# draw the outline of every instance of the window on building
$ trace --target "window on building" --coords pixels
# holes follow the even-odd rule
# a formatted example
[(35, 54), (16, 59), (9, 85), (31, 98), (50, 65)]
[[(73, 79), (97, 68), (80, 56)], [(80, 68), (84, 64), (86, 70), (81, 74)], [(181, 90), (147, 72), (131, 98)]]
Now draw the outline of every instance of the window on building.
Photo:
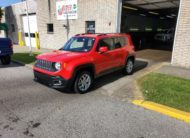
[(53, 24), (47, 24), (47, 32), (49, 33), (53, 33), (54, 32), (54, 28)]
[(15, 32), (15, 28), (14, 24), (11, 24), (11, 31), (14, 32)]
[(86, 21), (86, 33), (91, 33), (89, 34), (95, 33), (95, 21)]

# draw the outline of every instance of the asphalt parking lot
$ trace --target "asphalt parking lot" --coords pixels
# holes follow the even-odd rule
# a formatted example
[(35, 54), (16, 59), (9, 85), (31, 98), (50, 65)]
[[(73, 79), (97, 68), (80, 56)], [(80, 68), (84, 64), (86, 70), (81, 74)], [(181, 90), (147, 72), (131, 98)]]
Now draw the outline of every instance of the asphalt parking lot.
[[(184, 138), (189, 137), (190, 131), (190, 125), (178, 120), (162, 115), (158, 113), (141, 108), (130, 103), (128, 99), (132, 98), (131, 89), (127, 89), (128, 84), (133, 77), (134, 76), (127, 76), (123, 77), (119, 72), (113, 74), (102, 78), (97, 81), (97, 85), (91, 92), (84, 94), (67, 93), (55, 90), (33, 81), (33, 75), (32, 70), (24, 66), (21, 66), (13, 63), (8, 66), (0, 66), (0, 137), (4, 138), (17, 138), (28, 137), (45, 138), (50, 137), (59, 138), (63, 137), (70, 138), (109, 138), (115, 137), (124, 138), (128, 137), (131, 138), (170, 138), (168, 137), (177, 138)], [(123, 101), (121, 97), (117, 96), (116, 91), (119, 93), (126, 93), (125, 98), (127, 99)]]

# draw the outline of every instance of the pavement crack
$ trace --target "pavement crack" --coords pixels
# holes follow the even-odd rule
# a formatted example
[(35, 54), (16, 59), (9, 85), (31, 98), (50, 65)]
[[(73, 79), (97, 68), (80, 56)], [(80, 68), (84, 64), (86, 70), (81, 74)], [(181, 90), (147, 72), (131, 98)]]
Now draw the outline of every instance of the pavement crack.
[(9, 128), (9, 125), (6, 125), (2, 128), (5, 129)]
[(6, 106), (3, 102), (4, 101), (0, 101), (0, 102), (9, 113), (9, 115), (8, 120), (15, 123), (19, 121), (20, 119), (17, 115)]
[(36, 128), (42, 124), (38, 122), (38, 123), (33, 124), (33, 126), (31, 127)]
[(25, 135), (30, 137), (34, 137), (34, 133), (33, 135), (30, 130), (31, 126), (29, 123), (28, 125), (24, 132), (22, 133)]
[[(4, 102), (0, 100), (0, 102), (9, 113), (7, 116), (7, 120), (9, 121), (8, 125), (4, 125), (3, 129), (4, 127), (4, 129), (15, 130), (13, 129), (15, 128), (11, 127), (11, 123), (18, 123), (20, 121), (26, 124), (27, 125), (25, 131), (23, 133), (24, 135), (30, 137), (34, 137), (34, 134), (31, 133), (31, 130), (34, 128), (36, 128), (40, 126), (42, 124), (38, 122), (36, 123), (32, 122), (34, 121), (30, 121), (28, 122), (23, 120), (23, 119), (21, 120), (18, 115), (17, 115), (3, 103)], [(0, 125), (3, 125), (3, 123), (0, 123)], [(1, 134), (0, 136), (1, 138)]]
[(23, 133), (25, 135), (30, 137), (34, 137), (34, 134), (30, 131), (33, 131), (31, 130), (38, 127), (42, 124), (38, 122), (36, 123), (33, 122), (35, 121), (30, 121), (27, 123), (27, 127)]
[(7, 119), (10, 121), (14, 123), (17, 123), (20, 119), (20, 118), (16, 116), (12, 117), (11, 116)]

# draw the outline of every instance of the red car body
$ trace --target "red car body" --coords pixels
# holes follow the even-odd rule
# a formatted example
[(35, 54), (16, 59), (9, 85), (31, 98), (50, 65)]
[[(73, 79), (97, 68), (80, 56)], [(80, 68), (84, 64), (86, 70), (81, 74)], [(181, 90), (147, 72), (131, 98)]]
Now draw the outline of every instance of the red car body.
[[(52, 62), (53, 63), (59, 62), (61, 65), (61, 69), (52, 71), (40, 66), (34, 65), (34, 74), (35, 78), (39, 79), (44, 80), (45, 78), (51, 80), (48, 82), (52, 87), (57, 88), (71, 86), (75, 80), (76, 78), (77, 73), (81, 70), (89, 70), (94, 79), (95, 78), (102, 75), (115, 69), (124, 67), (126, 63), (126, 60), (130, 58), (134, 61), (135, 61), (135, 55), (134, 46), (131, 39), (131, 36), (127, 34), (80, 34), (82, 35), (77, 35), (73, 37), (76, 38), (93, 38), (94, 41), (92, 47), (89, 51), (77, 52), (68, 51), (60, 50), (54, 51), (50, 53), (45, 53), (40, 55), (36, 57), (38, 63), (38, 60), (46, 63), (40, 63), (41, 65), (48, 66), (52, 66)], [(113, 43), (117, 38), (119, 42), (119, 39), (122, 38), (122, 41), (126, 40), (126, 44), (121, 47), (110, 50), (109, 51), (106, 47), (102, 47), (98, 49), (97, 48), (100, 41), (100, 40), (113, 39)], [(60, 79), (60, 77), (63, 82), (63, 85), (54, 85), (52, 81), (52, 80), (56, 79), (54, 78)], [(99, 51), (103, 51), (102, 53)]]

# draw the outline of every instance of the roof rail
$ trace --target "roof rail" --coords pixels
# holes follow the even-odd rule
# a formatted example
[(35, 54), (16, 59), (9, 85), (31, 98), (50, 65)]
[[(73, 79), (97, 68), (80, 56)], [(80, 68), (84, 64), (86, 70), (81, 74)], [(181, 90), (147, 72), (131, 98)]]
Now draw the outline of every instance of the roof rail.
[(100, 34), (96, 34), (99, 36), (107, 35), (104, 33), (98, 33)]
[(83, 33), (81, 34), (76, 34), (75, 36), (85, 35), (87, 33)]
[(80, 33), (82, 34), (77, 34), (74, 36), (86, 35), (90, 35), (90, 34), (99, 36), (103, 36), (109, 34), (128, 34), (126, 33)]
[(80, 34), (76, 34), (75, 36), (86, 35), (86, 34), (89, 35), (90, 34), (99, 36), (106, 35), (106, 33), (84, 33)]

